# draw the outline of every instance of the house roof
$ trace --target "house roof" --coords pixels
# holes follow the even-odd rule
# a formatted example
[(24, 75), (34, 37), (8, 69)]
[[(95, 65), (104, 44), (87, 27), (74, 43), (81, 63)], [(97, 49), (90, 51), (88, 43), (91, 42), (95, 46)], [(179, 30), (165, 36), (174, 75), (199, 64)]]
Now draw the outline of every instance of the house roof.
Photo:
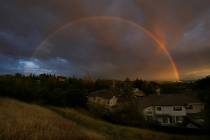
[(115, 92), (117, 91), (109, 90), (98, 90), (100, 91), (96, 91), (89, 94), (89, 97), (101, 97), (107, 99), (109, 99), (113, 97), (113, 96), (117, 96), (115, 97), (119, 96), (119, 93)]
[(141, 97), (145, 96), (145, 93), (141, 90), (137, 90), (139, 91), (135, 91), (133, 94), (134, 96)]
[(189, 103), (201, 103), (201, 101), (193, 97), (191, 97), (185, 94), (163, 94), (159, 95), (152, 95), (146, 96), (139, 101), (142, 107), (156, 106), (160, 105), (161, 106), (180, 105), (185, 105)]
[(131, 99), (129, 98), (132, 98), (128, 95), (125, 95), (119, 92), (119, 91), (104, 89), (106, 90), (100, 90), (90, 93), (88, 97), (100, 97), (106, 99), (110, 99), (114, 96), (118, 98), (118, 103), (125, 103), (130, 101)]

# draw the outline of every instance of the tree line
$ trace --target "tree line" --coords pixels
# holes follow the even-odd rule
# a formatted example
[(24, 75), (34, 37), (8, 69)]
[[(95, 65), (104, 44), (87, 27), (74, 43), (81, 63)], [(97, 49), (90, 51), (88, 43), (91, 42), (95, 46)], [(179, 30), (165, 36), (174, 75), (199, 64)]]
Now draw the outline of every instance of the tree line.
[[(124, 81), (116, 80), (113, 82), (113, 80), (99, 79), (92, 81), (88, 81), (80, 78), (72, 77), (64, 77), (48, 74), (32, 75), (26, 76), (18, 73), (14, 75), (0, 75), (0, 96), (3, 96), (15, 98), (21, 100), (28, 102), (33, 102), (42, 104), (46, 104), (60, 106), (85, 106), (87, 100), (87, 96), (90, 92), (103, 89), (113, 89), (118, 90), (123, 93), (128, 94), (134, 89), (132, 88), (138, 88), (144, 90), (146, 93), (151, 94), (155, 92), (155, 88), (156, 84), (151, 82), (147, 82), (142, 80), (137, 79), (132, 81), (127, 78)], [(113, 83), (115, 86), (113, 87)]]
[(32, 74), (28, 76), (22, 75), (18, 73), (14, 75), (0, 75), (0, 96), (4, 96), (16, 98), (20, 100), (31, 102), (35, 102), (44, 104), (48, 104), (65, 106), (69, 106), (84, 105), (87, 101), (86, 97), (90, 92), (103, 89), (113, 89), (117, 90), (123, 94), (130, 94), (133, 90), (133, 89), (137, 88), (141, 90), (147, 95), (151, 94), (155, 94), (158, 87), (161, 91), (161, 94), (165, 94), (176, 93), (196, 92), (199, 98), (208, 103), (209, 103), (209, 98), (210, 94), (209, 93), (210, 83), (209, 81), (210, 77), (208, 76), (205, 78), (196, 81), (190, 82), (186, 82), (178, 83), (180, 82), (159, 83), (150, 81), (146, 81), (141, 79), (131, 80), (128, 77), (124, 80), (117, 80), (97, 79), (94, 81), (89, 81), (84, 79), (73, 77), (63, 77), (49, 74), (45, 74), (35, 75)]

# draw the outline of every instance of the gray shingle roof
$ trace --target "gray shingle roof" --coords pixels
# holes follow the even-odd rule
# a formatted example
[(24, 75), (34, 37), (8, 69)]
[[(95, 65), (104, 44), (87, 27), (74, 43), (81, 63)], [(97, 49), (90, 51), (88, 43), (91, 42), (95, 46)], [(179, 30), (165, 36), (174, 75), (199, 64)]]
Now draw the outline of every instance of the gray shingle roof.
[(101, 97), (107, 99), (109, 99), (113, 97), (113, 96), (117, 96), (120, 94), (112, 90), (98, 90), (100, 91), (96, 91), (89, 94), (89, 97), (96, 97), (94, 96)]
[(139, 100), (140, 105), (143, 107), (156, 106), (160, 105), (162, 106), (179, 105), (185, 105), (189, 103), (200, 103), (202, 102), (194, 97), (191, 97), (187, 95), (183, 94), (162, 94), (160, 95), (152, 95), (146, 96), (143, 98)]

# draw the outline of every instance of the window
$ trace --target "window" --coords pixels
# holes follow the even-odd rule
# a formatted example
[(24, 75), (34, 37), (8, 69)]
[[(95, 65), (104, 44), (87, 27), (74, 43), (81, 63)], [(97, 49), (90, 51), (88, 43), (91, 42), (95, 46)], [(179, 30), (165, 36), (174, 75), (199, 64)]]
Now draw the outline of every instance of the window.
[(176, 122), (178, 123), (182, 123), (183, 121), (183, 117), (179, 116), (176, 116)]
[(159, 106), (157, 107), (156, 108), (157, 111), (161, 111), (161, 107)]
[(175, 106), (174, 109), (174, 111), (182, 111), (182, 107), (180, 106)]
[(185, 108), (188, 109), (193, 109), (193, 106), (191, 105), (189, 105)]

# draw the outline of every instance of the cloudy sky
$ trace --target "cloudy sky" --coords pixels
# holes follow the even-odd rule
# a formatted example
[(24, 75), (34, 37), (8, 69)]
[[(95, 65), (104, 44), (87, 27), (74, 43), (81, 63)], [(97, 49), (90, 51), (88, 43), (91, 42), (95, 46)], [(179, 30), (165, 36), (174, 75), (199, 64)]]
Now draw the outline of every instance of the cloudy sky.
[(210, 0), (4, 0), (0, 0), (0, 74), (26, 73), (24, 74), (33, 73), (37, 74), (44, 73), (50, 73), (68, 76), (77, 76), (81, 77), (88, 72), (95, 78), (106, 78), (125, 79), (126, 77), (135, 78), (140, 77), (147, 80), (167, 80), (192, 79), (199, 78), (210, 74)]

